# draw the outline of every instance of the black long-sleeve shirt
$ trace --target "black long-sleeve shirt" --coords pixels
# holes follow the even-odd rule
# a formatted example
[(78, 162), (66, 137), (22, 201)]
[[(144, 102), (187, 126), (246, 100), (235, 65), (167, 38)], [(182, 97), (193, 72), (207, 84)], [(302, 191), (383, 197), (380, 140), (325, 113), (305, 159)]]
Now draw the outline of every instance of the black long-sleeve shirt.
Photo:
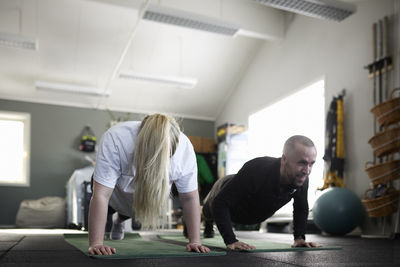
[(243, 166), (235, 176), (228, 181), (215, 198), (212, 203), (212, 210), (216, 224), (226, 244), (230, 244), (238, 241), (235, 236), (232, 229), (232, 222), (242, 224), (252, 224), (259, 223), (270, 217), (280, 208), (294, 198), (294, 210), (293, 214), (294, 226), (294, 238), (305, 238), (305, 234), (308, 211), (307, 190), (308, 192), (308, 177), (301, 187), (296, 187), (283, 183), (280, 178), (280, 158), (260, 157), (249, 161)]

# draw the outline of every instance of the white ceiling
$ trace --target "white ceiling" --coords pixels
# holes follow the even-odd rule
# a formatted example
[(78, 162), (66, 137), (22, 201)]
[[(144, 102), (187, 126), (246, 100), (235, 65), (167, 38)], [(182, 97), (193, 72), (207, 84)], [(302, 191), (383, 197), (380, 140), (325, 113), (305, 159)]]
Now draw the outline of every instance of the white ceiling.
[[(139, 11), (145, 1), (133, 0), (19, 0), (0, 0), (0, 32), (36, 37), (39, 41), (39, 47), (37, 51), (0, 46), (0, 98), (45, 103), (133, 112), (166, 112), (184, 117), (214, 120), (241, 78), (261, 45), (284, 37), (284, 12), (261, 5), (249, 0), (176, 0), (152, 1), (153, 4), (194, 12), (239, 25), (241, 30), (237, 36), (231, 37), (152, 22), (139, 19)], [(198, 80), (197, 86), (191, 89), (120, 79), (117, 74), (121, 69), (155, 74), (192, 77)], [(36, 90), (35, 84), (37, 80), (103, 88), (110, 93), (109, 97), (93, 96)], [(129, 47), (127, 51), (123, 53), (125, 47)], [(127, 46), (132, 35), (132, 42)]]

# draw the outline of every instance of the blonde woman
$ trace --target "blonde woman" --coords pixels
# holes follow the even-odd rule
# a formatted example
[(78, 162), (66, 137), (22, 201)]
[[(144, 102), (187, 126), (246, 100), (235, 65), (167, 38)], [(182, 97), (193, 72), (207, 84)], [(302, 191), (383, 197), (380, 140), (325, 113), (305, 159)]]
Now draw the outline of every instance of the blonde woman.
[(165, 205), (169, 196), (172, 183), (176, 183), (188, 230), (189, 240), (185, 250), (203, 253), (210, 252), (209, 248), (202, 245), (200, 241), (200, 208), (197, 187), (197, 168), (194, 150), (189, 140), (180, 130), (178, 123), (170, 116), (159, 114), (148, 115), (142, 122), (135, 121), (119, 123), (108, 130), (101, 139), (97, 155), (95, 171), (93, 177), (93, 195), (90, 203), (89, 220), (89, 254), (108, 255), (116, 253), (116, 249), (103, 244), (107, 212), (109, 206), (117, 212), (113, 217), (113, 223), (110, 235), (112, 239), (122, 239), (124, 235), (123, 230), (123, 219), (135, 216), (146, 228), (157, 229), (159, 217), (165, 210)]

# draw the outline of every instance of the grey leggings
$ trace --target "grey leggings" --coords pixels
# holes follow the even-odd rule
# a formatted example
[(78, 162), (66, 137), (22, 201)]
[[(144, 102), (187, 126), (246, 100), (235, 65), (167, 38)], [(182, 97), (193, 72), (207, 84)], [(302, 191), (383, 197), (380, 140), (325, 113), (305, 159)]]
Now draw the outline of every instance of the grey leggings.
[(204, 200), (203, 210), (202, 212), (204, 217), (206, 221), (210, 221), (214, 218), (212, 210), (212, 204), (214, 199), (225, 186), (235, 175), (233, 173), (232, 175), (228, 175), (217, 180), (208, 194)]

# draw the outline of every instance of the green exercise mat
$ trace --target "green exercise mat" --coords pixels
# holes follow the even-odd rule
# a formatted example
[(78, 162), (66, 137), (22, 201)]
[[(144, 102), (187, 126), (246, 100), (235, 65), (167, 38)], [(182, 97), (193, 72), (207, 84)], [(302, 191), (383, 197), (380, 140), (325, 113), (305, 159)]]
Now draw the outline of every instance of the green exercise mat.
[[(252, 245), (257, 248), (253, 250), (243, 250), (243, 252), (269, 252), (292, 251), (303, 251), (326, 250), (338, 250), (342, 248), (338, 246), (325, 246), (316, 248), (298, 247), (292, 248), (290, 244), (285, 243), (273, 242), (268, 241), (259, 239), (248, 239), (240, 238), (239, 240), (248, 244)], [(206, 246), (222, 248), (227, 248), (221, 236), (217, 235), (213, 238), (202, 238), (201, 240), (202, 244)], [(177, 235), (159, 235), (160, 238), (167, 240), (171, 240), (183, 242), (187, 242), (187, 239), (181, 234)]]
[(146, 240), (136, 233), (126, 233), (123, 240), (105, 240), (103, 244), (116, 248), (116, 254), (108, 255), (88, 255), (88, 233), (83, 233), (81, 234), (64, 234), (64, 238), (66, 241), (80, 250), (86, 255), (98, 258), (107, 259), (117, 259), (140, 258), (151, 258), (174, 257), (188, 257), (211, 256), (216, 256), (225, 255), (225, 252), (220, 252), (212, 251), (208, 253), (203, 253), (187, 252), (186, 247), (159, 241)]

